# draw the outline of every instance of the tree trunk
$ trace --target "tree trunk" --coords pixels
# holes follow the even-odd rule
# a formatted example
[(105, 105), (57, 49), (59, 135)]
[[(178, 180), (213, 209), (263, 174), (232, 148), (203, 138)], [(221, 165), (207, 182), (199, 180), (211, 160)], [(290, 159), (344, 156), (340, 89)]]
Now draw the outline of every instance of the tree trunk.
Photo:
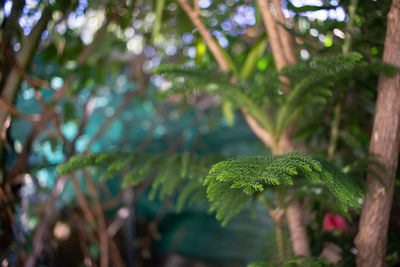
[[(269, 37), (272, 50), (277, 70), (279, 71), (284, 67), (294, 64), (297, 60), (292, 40), (290, 34), (282, 26), (277, 24), (276, 20), (283, 24), (286, 22), (284, 18), (279, 0), (272, 0), (275, 7), (276, 17), (273, 16), (270, 7), (270, 1), (266, 0), (257, 0), (262, 15), (264, 24)], [(306, 228), (304, 224), (304, 210), (302, 204), (298, 199), (289, 204), (286, 210), (286, 216), (290, 234), (293, 251), (294, 255), (308, 257), (311, 255), (307, 237)], [(274, 154), (282, 154), (290, 152), (294, 150), (291, 138), (295, 127), (296, 122), (295, 120), (282, 135), (277, 146), (274, 150)], [(280, 77), (282, 82), (287, 82), (285, 77)]]
[[(359, 231), (355, 240), (355, 244), (358, 251), (357, 260), (357, 266), (365, 267), (374, 266), (378, 267), (386, 265), (385, 261), (388, 226), (392, 201), (394, 186), (394, 177), (396, 172), (400, 147), (400, 74), (398, 71), (392, 79), (381, 75), (378, 84), (378, 94), (374, 122), (370, 144), (370, 153), (374, 154), (378, 162), (382, 164), (391, 173), (391, 175), (373, 166), (369, 167), (379, 174), (382, 180), (381, 182), (374, 176), (372, 172), (367, 175), (367, 184), (369, 191), (366, 195), (360, 218)], [(388, 15), (388, 21), (383, 59), (384, 62), (390, 64), (400, 67), (400, 0), (394, 0)]]
[(304, 209), (300, 201), (301, 200), (296, 199), (289, 204), (286, 210), (286, 216), (290, 233), (290, 237), (293, 251), (296, 256), (311, 257), (311, 254), (307, 238), (306, 228), (304, 224)]
[[(275, 63), (278, 71), (282, 68), (296, 62), (296, 56), (290, 34), (285, 34), (286, 29), (276, 23), (277, 20), (284, 24), (284, 18), (279, 1), (274, 1), (275, 7), (277, 11), (277, 19), (272, 14), (270, 8), (270, 1), (266, 0), (257, 0), (269, 38)], [(297, 256), (310, 256), (310, 251), (306, 233), (306, 229), (303, 222), (304, 212), (300, 201), (296, 201), (290, 204), (286, 214), (288, 218), (288, 224), (290, 232), (294, 254)], [(293, 150), (291, 139), (291, 134), (294, 128), (293, 125), (286, 131), (280, 139), (277, 145), (274, 142), (272, 135), (268, 132), (249, 114), (243, 109), (244, 117), (252, 130), (264, 143), (268, 147), (274, 150), (274, 154), (280, 154), (289, 152)], [(219, 64), (221, 70), (226, 71), (229, 69), (229, 65), (219, 48), (214, 38), (210, 37), (207, 29), (194, 9), (189, 4), (187, 0), (178, 0), (178, 2), (196, 27)], [(284, 82), (288, 82), (282, 76)]]

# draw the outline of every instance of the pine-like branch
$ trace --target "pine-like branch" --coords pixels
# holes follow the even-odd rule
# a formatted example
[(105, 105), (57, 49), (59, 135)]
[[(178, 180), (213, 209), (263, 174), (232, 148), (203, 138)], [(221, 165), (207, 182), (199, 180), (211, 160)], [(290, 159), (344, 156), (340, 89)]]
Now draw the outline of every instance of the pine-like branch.
[(207, 196), (211, 203), (211, 210), (216, 212), (217, 219), (222, 221), (223, 226), (234, 216), (241, 211), (248, 199), (265, 190), (266, 187), (273, 186), (293, 186), (296, 179), (303, 179), (311, 188), (316, 185), (326, 187), (336, 198), (340, 208), (345, 214), (348, 210), (348, 206), (359, 209), (361, 204), (357, 201), (362, 197), (362, 191), (344, 174), (337, 168), (323, 160), (317, 160), (311, 157), (297, 153), (290, 153), (285, 155), (273, 156), (257, 156), (236, 158), (219, 162), (212, 167), (209, 174), (206, 179), (204, 185), (207, 186)]

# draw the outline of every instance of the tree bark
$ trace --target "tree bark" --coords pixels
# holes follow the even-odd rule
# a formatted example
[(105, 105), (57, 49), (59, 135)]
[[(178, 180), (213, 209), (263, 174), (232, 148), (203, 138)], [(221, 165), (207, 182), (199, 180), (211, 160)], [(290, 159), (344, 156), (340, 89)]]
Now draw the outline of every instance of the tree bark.
[(311, 257), (310, 249), (308, 244), (306, 228), (304, 224), (304, 213), (302, 204), (299, 199), (297, 199), (293, 201), (288, 206), (286, 210), (286, 216), (289, 228), (290, 233), (290, 237), (293, 250), (296, 256)]
[[(382, 164), (391, 173), (391, 175), (373, 166), (369, 167), (379, 174), (382, 180), (381, 182), (371, 173), (367, 173), (367, 185), (370, 190), (366, 194), (359, 224), (359, 231), (355, 240), (355, 244), (358, 251), (357, 260), (357, 266), (364, 267), (374, 266), (378, 267), (382, 266), (386, 266), (385, 260), (388, 226), (393, 195), (394, 185), (394, 178), (397, 168), (400, 146), (400, 74), (398, 71), (392, 79), (381, 75), (378, 84), (378, 95), (369, 152), (375, 155), (378, 162)], [(388, 21), (383, 59), (384, 62), (390, 64), (400, 67), (400, 0), (393, 0), (388, 17)]]
[(282, 24), (281, 25), (277, 25), (278, 31), (282, 45), (283, 49), (288, 65), (296, 64), (297, 60), (297, 59), (295, 51), (291, 34), (284, 28), (285, 23), (286, 25), (286, 20), (283, 13), (281, 6), (280, 0), (272, 0), (272, 2), (275, 8), (276, 15), (278, 22)]
[[(297, 61), (292, 41), (290, 35), (286, 34), (281, 35), (278, 31), (287, 31), (281, 27), (279, 29), (274, 17), (271, 12), (270, 7), (270, 2), (267, 0), (258, 0), (258, 4), (262, 13), (263, 19), (269, 38), (276, 67), (279, 70), (284, 67), (294, 63)], [(310, 256), (310, 251), (303, 219), (304, 212), (300, 201), (296, 201), (289, 205), (287, 213), (288, 223), (291, 235), (292, 244), (295, 256)], [(294, 127), (290, 127), (283, 135), (280, 139), (278, 144), (275, 144), (272, 135), (268, 132), (249, 114), (244, 110), (242, 110), (248, 124), (252, 130), (261, 140), (266, 146), (272, 148), (275, 154), (280, 154), (289, 152), (293, 150), (293, 146), (291, 140), (291, 134)], [(222, 71), (228, 71), (229, 67), (218, 46), (202, 22), (198, 14), (190, 6), (186, 0), (178, 0), (178, 2), (196, 27), (219, 64)], [(285, 21), (281, 9), (277, 13), (278, 19), (283, 25)], [(279, 1), (274, 1), (277, 10), (281, 8)], [(283, 83), (288, 80), (282, 79)], [(285, 45), (282, 44), (284, 41)]]
[[(269, 37), (272, 50), (277, 70), (279, 71), (284, 67), (291, 65), (297, 62), (296, 55), (294, 49), (293, 42), (289, 33), (281, 25), (277, 25), (277, 21), (284, 25), (286, 21), (281, 10), (280, 0), (271, 0), (275, 7), (276, 19), (272, 14), (270, 7), (270, 2), (267, 0), (257, 0), (262, 15), (264, 24)], [(290, 234), (293, 253), (297, 256), (309, 257), (311, 254), (308, 242), (306, 228), (304, 224), (304, 211), (301, 203), (298, 199), (289, 204), (286, 210), (286, 216)], [(294, 150), (291, 138), (295, 127), (296, 122), (295, 120), (281, 136), (277, 145), (274, 149), (274, 154), (283, 154)], [(288, 82), (285, 77), (281, 77), (281, 81), (284, 83)]]
[(271, 49), (273, 54), (276, 67), (279, 72), (283, 67), (290, 65), (286, 57), (286, 53), (284, 51), (285, 46), (282, 45), (281, 38), (282, 38), (278, 32), (278, 29), (274, 18), (271, 12), (270, 8), (270, 4), (268, 0), (258, 0), (257, 2), (259, 6), (262, 16), (265, 27), (270, 41)]

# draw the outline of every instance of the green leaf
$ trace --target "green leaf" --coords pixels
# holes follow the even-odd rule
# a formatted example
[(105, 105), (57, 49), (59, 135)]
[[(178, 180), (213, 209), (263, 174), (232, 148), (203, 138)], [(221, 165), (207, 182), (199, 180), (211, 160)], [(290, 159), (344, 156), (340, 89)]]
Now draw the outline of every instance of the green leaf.
[(223, 56), (227, 62), (230, 69), (237, 78), (238, 75), (238, 71), (236, 66), (234, 62), (226, 49), (222, 48), (219, 44), (217, 40), (216, 43), (218, 46)]
[(64, 118), (64, 123), (71, 121), (75, 121), (77, 119), (76, 115), (75, 104), (68, 100), (64, 102), (64, 114), (63, 112)]
[(255, 68), (260, 57), (264, 54), (267, 43), (267, 38), (265, 34), (263, 34), (253, 46), (249, 52), (248, 53), (242, 68), (241, 70), (240, 77), (243, 79), (248, 78), (251, 73)]
[(200, 36), (196, 41), (196, 54), (195, 59), (196, 65), (201, 65), (203, 63), (205, 54), (206, 54), (207, 48), (204, 42)]
[(290, 153), (285, 155), (273, 156), (256, 156), (235, 158), (219, 162), (212, 167), (204, 183), (207, 188), (207, 196), (211, 204), (210, 211), (216, 211), (216, 217), (225, 225), (230, 219), (241, 211), (247, 201), (256, 194), (263, 191), (266, 187), (273, 186), (292, 186), (294, 180), (301, 179), (312, 187), (316, 185), (326, 187), (336, 199), (341, 210), (346, 213), (349, 206), (357, 210), (360, 206), (358, 200), (362, 195), (362, 190), (335, 166), (323, 160), (317, 160), (309, 156), (298, 153)]
[(225, 118), (229, 126), (232, 127), (234, 124), (234, 108), (231, 101), (226, 100), (222, 102), (222, 110)]
[(156, 2), (155, 11), (155, 18), (152, 35), (153, 41), (154, 43), (155, 37), (156, 39), (160, 31), (162, 23), (162, 17), (165, 4), (165, 0), (158, 0), (154, 2)]

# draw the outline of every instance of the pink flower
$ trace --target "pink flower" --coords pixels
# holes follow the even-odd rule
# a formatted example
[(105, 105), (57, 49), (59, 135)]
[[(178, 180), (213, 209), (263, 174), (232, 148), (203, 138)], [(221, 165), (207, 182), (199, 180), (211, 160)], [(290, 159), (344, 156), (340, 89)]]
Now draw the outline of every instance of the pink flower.
[(323, 229), (324, 231), (328, 231), (339, 230), (345, 228), (346, 224), (346, 222), (345, 218), (341, 215), (330, 213), (326, 213), (323, 220)]

